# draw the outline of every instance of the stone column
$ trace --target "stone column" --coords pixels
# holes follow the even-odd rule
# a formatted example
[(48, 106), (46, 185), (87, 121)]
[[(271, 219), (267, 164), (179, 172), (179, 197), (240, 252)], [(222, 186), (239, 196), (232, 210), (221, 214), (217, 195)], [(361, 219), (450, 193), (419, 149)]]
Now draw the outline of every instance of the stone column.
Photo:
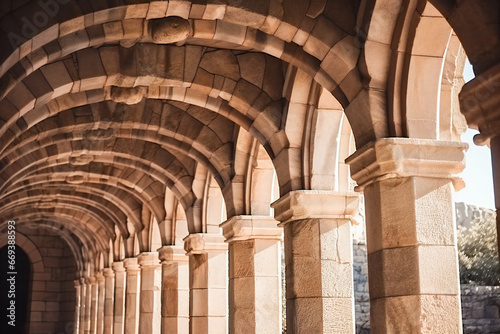
[(497, 231), (497, 241), (499, 253), (499, 259), (500, 257), (500, 136), (496, 136), (491, 139), (491, 146), (490, 144), (492, 159), (492, 166), (494, 187), (495, 199), (495, 207), (498, 214), (496, 215)]
[(103, 271), (105, 288), (104, 297), (104, 309), (103, 332), (105, 334), (113, 334), (113, 326), (114, 318), (113, 320), (114, 310), (114, 305), (115, 283), (115, 277), (114, 270), (110, 268), (105, 268)]
[(235, 216), (220, 225), (229, 247), (229, 333), (281, 333), (281, 323), (282, 319), (280, 291), (281, 283), (281, 237), (284, 230), (277, 226), (277, 222), (273, 217), (259, 216)]
[(189, 258), (185, 253), (184, 249), (178, 246), (163, 246), (159, 251), (159, 257), (161, 261), (162, 269), (162, 325), (161, 334), (180, 334), (189, 333)]
[(114, 294), (113, 325), (113, 334), (124, 334), (125, 304), (125, 292), (126, 280), (125, 275), (124, 262), (119, 261), (112, 263), (112, 268), (114, 272), (115, 279), (114, 284)]
[(371, 333), (460, 333), (462, 329), (461, 323), (460, 292), (455, 230), (455, 217), (453, 197), (453, 184), (461, 184), (455, 176), (463, 170), (466, 144), (431, 140), (399, 138), (389, 138), (379, 140), (360, 149), (346, 160), (350, 165), (352, 177), (364, 191), (365, 197), (370, 303)]
[(352, 254), (351, 217), (357, 213), (359, 205), (359, 196), (351, 193), (338, 193), (327, 191), (291, 191), (272, 204), (275, 211), (275, 218), (280, 221), (284, 229), (285, 261), (286, 265), (287, 333), (355, 333)]
[(134, 334), (138, 333), (139, 327), (139, 309), (140, 287), (140, 269), (136, 258), (127, 258), (123, 260), (126, 276), (126, 288), (125, 309), (124, 332), (126, 334)]
[(91, 320), (92, 298), (92, 286), (94, 281), (95, 283), (95, 278), (93, 277), (86, 277), (85, 282), (86, 280), (85, 299), (85, 305), (84, 326), (84, 332), (85, 334), (89, 334), (91, 330)]
[(78, 279), (74, 281), (75, 291), (76, 289), (75, 309), (75, 317), (73, 331), (74, 334), (79, 334), (80, 319), (81, 305), (81, 284), (80, 279)]
[(104, 318), (104, 309), (105, 287), (105, 281), (104, 277), (102, 273), (98, 273), (96, 276), (97, 282), (98, 297), (97, 302), (97, 316), (96, 333), (99, 334), (103, 334)]
[(191, 234), (184, 239), (184, 247), (189, 257), (190, 310), (190, 329), (189, 333), (196, 334), (226, 334), (227, 294), (227, 268), (228, 264), (227, 253), (227, 246), (222, 235), (210, 234)]
[(79, 334), (85, 334), (85, 332), (87, 325), (86, 311), (87, 305), (87, 282), (86, 278), (82, 277), (80, 280), (81, 289), (80, 287), (81, 295), (80, 299), (81, 301), (80, 307), (79, 326)]
[[(495, 206), (498, 213), (500, 208), (500, 66), (497, 65), (475, 76), (475, 78), (464, 85), (459, 97), (460, 101), (460, 108), (466, 119), (469, 127), (477, 129), (481, 132), (473, 138), (476, 145), (489, 145), (491, 149), (493, 178), (495, 198)], [(497, 232), (498, 248), (500, 252), (500, 213), (496, 215), (497, 224)]]
[(139, 334), (156, 334), (161, 332), (161, 268), (157, 252), (143, 252), (138, 257), (138, 264), (140, 265), (141, 275), (140, 307), (139, 328)]
[(90, 320), (90, 328), (89, 333), (92, 334), (96, 333), (97, 325), (97, 309), (98, 303), (97, 299), (98, 295), (98, 289), (97, 278), (95, 277), (91, 277), (91, 299)]

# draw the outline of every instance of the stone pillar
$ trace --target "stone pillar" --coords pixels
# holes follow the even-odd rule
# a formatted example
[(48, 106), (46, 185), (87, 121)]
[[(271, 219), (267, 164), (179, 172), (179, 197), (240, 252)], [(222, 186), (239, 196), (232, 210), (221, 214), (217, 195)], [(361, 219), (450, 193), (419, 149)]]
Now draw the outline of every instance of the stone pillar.
[(141, 274), (140, 308), (139, 327), (139, 334), (156, 334), (161, 332), (161, 268), (157, 252), (146, 252), (140, 254), (138, 257), (138, 262), (140, 266)]
[(90, 334), (94, 334), (96, 333), (97, 325), (97, 310), (98, 302), (97, 304), (98, 290), (98, 286), (96, 277), (92, 277), (90, 278), (91, 282), (91, 298), (90, 319), (90, 328), (89, 332)]
[(134, 334), (138, 333), (139, 327), (139, 309), (140, 287), (140, 269), (136, 258), (127, 258), (123, 260), (126, 276), (126, 288), (125, 309), (124, 332), (126, 334)]
[(102, 273), (98, 273), (96, 276), (97, 282), (98, 297), (97, 302), (97, 316), (96, 333), (99, 334), (103, 334), (104, 318), (104, 309), (105, 287), (105, 282), (104, 277)]
[[(460, 104), (460, 108), (466, 119), (469, 127), (477, 129), (481, 132), (473, 138), (476, 145), (489, 145), (491, 149), (493, 178), (495, 197), (495, 206), (498, 213), (500, 208), (500, 65), (496, 65), (480, 74), (477, 74), (475, 78), (464, 85), (459, 96)], [(498, 248), (500, 252), (500, 214), (497, 214), (497, 232)]]
[(178, 246), (163, 246), (159, 251), (159, 257), (161, 261), (162, 269), (162, 325), (161, 334), (180, 334), (189, 333), (189, 258), (185, 253), (184, 249)]
[(277, 226), (277, 222), (273, 217), (259, 216), (235, 216), (220, 225), (229, 247), (229, 333), (281, 333), (281, 324), (282, 318), (280, 293), (281, 287), (281, 238), (283, 229)]
[(294, 333), (354, 333), (355, 329), (352, 254), (351, 217), (357, 213), (359, 205), (359, 196), (355, 194), (313, 190), (307, 191), (291, 191), (272, 204), (275, 211), (275, 218), (280, 221), (284, 231), (285, 259), (286, 266), (287, 332)]
[(190, 310), (190, 329), (189, 333), (196, 334), (225, 334), (227, 330), (226, 320), (227, 308), (227, 268), (228, 264), (227, 253), (227, 246), (222, 235), (210, 234), (191, 234), (184, 239), (184, 247), (189, 257)]
[(86, 278), (82, 277), (80, 280), (81, 289), (80, 287), (81, 294), (80, 301), (81, 301), (80, 306), (79, 327), (79, 334), (85, 334), (85, 332), (87, 325), (86, 311), (87, 305), (87, 283)]
[(350, 165), (352, 177), (364, 191), (365, 197), (370, 303), (371, 333), (460, 333), (462, 329), (461, 323), (460, 292), (455, 230), (455, 215), (453, 197), (453, 183), (458, 185), (460, 180), (455, 177), (464, 167), (466, 144), (431, 140), (399, 138), (386, 138), (363, 147), (346, 160)]
[(92, 277), (86, 277), (85, 282), (86, 282), (85, 301), (85, 305), (84, 326), (84, 332), (85, 334), (89, 334), (91, 330), (91, 320), (92, 298), (92, 285), (96, 278)]
[(81, 284), (80, 279), (78, 279), (74, 281), (74, 286), (76, 291), (75, 306), (75, 317), (73, 330), (73, 334), (79, 334), (80, 319), (81, 305)]
[(490, 144), (492, 159), (492, 166), (494, 187), (495, 199), (495, 207), (498, 214), (496, 215), (497, 231), (497, 241), (499, 253), (499, 259), (500, 257), (500, 136), (496, 136), (491, 139), (491, 146)]
[(104, 309), (103, 332), (105, 334), (113, 334), (113, 327), (114, 317), (113, 319), (114, 311), (114, 305), (115, 283), (115, 277), (114, 270), (110, 268), (105, 268), (103, 271), (105, 288), (104, 297)]
[(125, 292), (126, 280), (125, 275), (124, 262), (120, 261), (112, 263), (112, 268), (114, 272), (115, 279), (114, 284), (114, 294), (113, 325), (113, 334), (124, 334), (125, 304)]

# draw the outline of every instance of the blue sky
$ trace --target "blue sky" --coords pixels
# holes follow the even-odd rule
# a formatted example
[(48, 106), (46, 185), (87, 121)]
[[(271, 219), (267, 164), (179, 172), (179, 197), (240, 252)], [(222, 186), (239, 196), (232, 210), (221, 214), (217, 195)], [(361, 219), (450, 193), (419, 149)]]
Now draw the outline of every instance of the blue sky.
[[(473, 136), (479, 132), (469, 129), (462, 135), (461, 140), (469, 144), (469, 149), (466, 155), (466, 167), (461, 176), (464, 180), (466, 184), (465, 188), (455, 194), (455, 202), (462, 202), (488, 208), (494, 209), (494, 198), (490, 150), (487, 146), (476, 146), (472, 140)], [(467, 62), (464, 73), (464, 77), (466, 82), (474, 78), (472, 67), (468, 61)]]

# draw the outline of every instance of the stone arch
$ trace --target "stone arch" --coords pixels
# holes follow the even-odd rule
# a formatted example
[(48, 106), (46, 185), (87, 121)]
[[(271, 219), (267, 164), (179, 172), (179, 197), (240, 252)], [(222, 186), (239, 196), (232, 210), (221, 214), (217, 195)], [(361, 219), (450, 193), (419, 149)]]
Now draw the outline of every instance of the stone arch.
[[(138, 185), (134, 186), (132, 184), (125, 182), (127, 180), (113, 176), (118, 173), (118, 170), (115, 174), (113, 169), (109, 174), (102, 172), (102, 174), (87, 172), (83, 172), (83, 180), (82, 185), (88, 188), (96, 189), (95, 188), (101, 189), (107, 186), (111, 187), (111, 189), (117, 189), (126, 193), (145, 205), (154, 213), (156, 217), (164, 217), (165, 213), (163, 205), (160, 203), (164, 198), (152, 191), (151, 187), (145, 188)], [(24, 178), (19, 184), (19, 188), (23, 188), (29, 185), (35, 186), (36, 185), (56, 183), (66, 179), (67, 172), (59, 171), (57, 169), (50, 172), (42, 169), (32, 176)], [(8, 195), (11, 190), (10, 187), (4, 195), (4, 196)], [(143, 175), (143, 177), (148, 177), (147, 175)], [(17, 182), (12, 185), (15, 186)]]
[[(482, 74), (497, 64), (500, 57), (500, 37), (498, 34), (498, 29), (499, 23), (497, 18), (497, 14), (500, 9), (500, 5), (496, 2), (484, 1), (459, 1), (429, 0), (442, 14), (449, 23), (460, 40), (474, 69), (476, 75)], [(421, 0), (420, 3), (425, 3)]]
[[(115, 213), (105, 206), (100, 204), (98, 200), (79, 196), (64, 196), (64, 193), (58, 192), (56, 194), (56, 199), (48, 201), (45, 199), (50, 198), (50, 194), (45, 193), (39, 190), (34, 190), (32, 191), (26, 191), (20, 194), (18, 198), (15, 197), (6, 202), (2, 207), (2, 212), (6, 212), (22, 205), (27, 206), (32, 206), (38, 209), (45, 209), (50, 210), (56, 207), (72, 207), (93, 216), (96, 220), (96, 223), (91, 225), (94, 232), (102, 230), (106, 235), (111, 236), (113, 235), (113, 225), (120, 226), (122, 221)], [(122, 212), (122, 218), (127, 217), (128, 216)], [(93, 206), (88, 204), (88, 200), (92, 204), (93, 202)], [(110, 205), (109, 201), (107, 204)]]
[[(355, 67), (360, 49), (355, 45), (356, 17), (359, 3), (345, 3), (346, 7), (340, 7), (330, 3), (320, 4), (315, 3), (298, 5), (292, 1), (285, 1), (281, 4), (275, 3), (255, 9), (251, 4), (240, 6), (229, 4), (211, 5), (209, 10), (198, 4), (192, 6), (188, 1), (181, 11), (159, 10), (156, 6), (152, 11), (148, 3), (110, 8), (102, 8), (94, 14), (94, 20), (84, 20), (79, 10), (65, 12), (66, 16), (58, 17), (60, 24), (51, 26), (32, 39), (30, 39), (8, 56), (6, 64), (13, 64), (40, 47), (49, 44), (56, 44), (63, 53), (73, 50), (65, 46), (65, 40), (78, 40), (77, 47), (85, 47), (115, 39), (124, 39), (127, 47), (143, 38), (150, 41), (149, 30), (143, 31), (144, 24), (139, 20), (167, 17), (164, 24), (168, 25), (168, 16), (180, 16), (191, 21), (192, 37), (186, 40), (191, 43), (199, 38), (204, 44), (217, 42), (220, 46), (245, 47), (268, 53), (301, 67), (326, 86), (342, 101), (348, 101), (342, 90), (360, 78)], [(5, 15), (3, 21), (16, 22), (15, 16)], [(342, 64), (337, 71), (331, 69), (334, 64)], [(181, 33), (182, 37), (191, 30), (187, 24), (186, 31)], [(124, 19), (132, 19), (126, 28)], [(19, 32), (10, 31), (11, 36)], [(4, 66), (6, 71), (11, 66)]]
[[(451, 27), (435, 8), (428, 1), (426, 5), (420, 12), (416, 10), (413, 20), (409, 24), (414, 28), (409, 31), (407, 52), (409, 58), (403, 67), (401, 75), (403, 79), (399, 101), (403, 102), (401, 106), (402, 132), (410, 138), (417, 138), (440, 139), (441, 128), (440, 123), (440, 112), (446, 112), (440, 108), (440, 99), (442, 75), (444, 66), (446, 53), (452, 33)], [(394, 113), (398, 112), (395, 106)], [(394, 92), (400, 89), (394, 88)], [(429, 41), (432, 35), (432, 42)]]
[[(16, 234), (16, 245), (23, 249), (23, 250), (28, 256), (31, 262), (33, 274), (37, 275), (44, 272), (45, 270), (41, 254), (38, 249), (33, 242), (22, 233), (18, 232)], [(7, 238), (2, 238), (0, 241), (0, 249), (7, 245)]]
[[(28, 220), (35, 221), (32, 226), (36, 227), (42, 222), (53, 217), (53, 221), (61, 221), (58, 226), (62, 226), (75, 234), (85, 247), (85, 251), (90, 250), (94, 253), (96, 249), (106, 249), (106, 241), (108, 236), (104, 234), (102, 229), (96, 228), (89, 228), (86, 223), (95, 219), (97, 217), (92, 215), (92, 213), (86, 212), (78, 208), (70, 207), (61, 208), (56, 206), (53, 210), (36, 208), (29, 206), (23, 205), (14, 208), (8, 211), (3, 211), (2, 214), (6, 217), (14, 217), (19, 220), (27, 219)], [(80, 248), (74, 246), (75, 250)]]

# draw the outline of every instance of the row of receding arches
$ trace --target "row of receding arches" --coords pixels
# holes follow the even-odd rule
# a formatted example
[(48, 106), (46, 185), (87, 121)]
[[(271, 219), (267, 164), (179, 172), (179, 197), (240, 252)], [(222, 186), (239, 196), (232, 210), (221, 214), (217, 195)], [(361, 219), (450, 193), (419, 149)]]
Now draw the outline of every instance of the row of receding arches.
[[(457, 106), (465, 53), (446, 19), (428, 1), (411, 1), (407, 3), (334, 1), (232, 2), (145, 1), (108, 3), (56, 1), (5, 2), (1, 9), (2, 43), (6, 45), (0, 56), (0, 216), (3, 223), (12, 218), (25, 223), (35, 221), (71, 236), (68, 243), (74, 254), (78, 277), (94, 277), (115, 264), (164, 247), (183, 248), (191, 255), (190, 273), (195, 276), (196, 256), (212, 250), (226, 251), (219, 224), (229, 244), (230, 305), (243, 302), (235, 296), (234, 254), (245, 254), (236, 243), (250, 239), (255, 252), (257, 239), (279, 241), (281, 232), (271, 214), (284, 224), (288, 281), (299, 280), (300, 285), (287, 287), (290, 315), (289, 330), (312, 329), (327, 332), (328, 326), (338, 326), (338, 319), (321, 321), (318, 326), (296, 321), (303, 318), (299, 298), (349, 298), (332, 293), (301, 292), (305, 263), (294, 262), (294, 256), (301, 257), (300, 232), (287, 227), (290, 221), (329, 219), (350, 220), (356, 213), (358, 201), (345, 159), (358, 148), (359, 161), (351, 157), (356, 181), (363, 188), (395, 176), (452, 179), (461, 166), (459, 136), (466, 126)], [(414, 154), (419, 148), (370, 154), (375, 141), (388, 137), (424, 139), (408, 147), (441, 145), (438, 141), (449, 141), (450, 172), (424, 153)], [(85, 282), (78, 299), (80, 332), (97, 330), (97, 308), (91, 325), (88, 300), (93, 301), (95, 282)], [(25, 36), (25, 23), (48, 7), (57, 12), (32, 36)], [(392, 171), (392, 161), (402, 159), (430, 161), (431, 166), (403, 162)], [(320, 287), (325, 280), (322, 255), (310, 263), (312, 267), (319, 265)], [(230, 331), (238, 331), (235, 319), (249, 321), (247, 316), (230, 313)], [(307, 304), (303, 307), (322, 316), (324, 308)], [(343, 256), (332, 254), (328, 260), (349, 263)], [(330, 249), (329, 240), (308, 240)], [(346, 233), (339, 222), (330, 228)], [(436, 1), (438, 9), (448, 14), (446, 7)], [(269, 204), (281, 197), (273, 212)], [(127, 274), (138, 270), (130, 264)], [(407, 145), (397, 141), (386, 145)], [(210, 281), (202, 288), (210, 291)]]

